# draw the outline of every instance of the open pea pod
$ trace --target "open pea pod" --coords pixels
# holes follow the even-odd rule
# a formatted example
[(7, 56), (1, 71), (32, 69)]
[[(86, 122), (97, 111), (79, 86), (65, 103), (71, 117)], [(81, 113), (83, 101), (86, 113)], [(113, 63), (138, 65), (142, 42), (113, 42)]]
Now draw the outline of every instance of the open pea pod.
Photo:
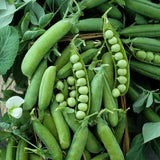
[(151, 64), (156, 66), (160, 66), (160, 54), (156, 52), (146, 51), (136, 48), (132, 48), (131, 46), (130, 51), (130, 53), (138, 60), (145, 63)]
[(114, 86), (112, 91), (112, 95), (115, 97), (121, 96), (125, 95), (128, 90), (130, 80), (130, 76), (129, 65), (125, 50), (117, 32), (115, 30), (109, 21), (109, 20), (107, 17), (107, 13), (108, 13), (110, 9), (106, 11), (106, 13), (102, 16), (103, 20), (103, 34), (104, 40), (109, 51), (110, 52), (112, 53), (112, 58), (114, 63), (115, 75)]
[(90, 107), (90, 88), (89, 81), (86, 68), (83, 60), (80, 54), (79, 53), (77, 48), (74, 42), (75, 41), (75, 37), (71, 42), (72, 54), (71, 52), (70, 62), (72, 66), (72, 71), (75, 78), (76, 93), (76, 97), (77, 103), (75, 108), (76, 116), (77, 119), (82, 119), (87, 115), (88, 115)]

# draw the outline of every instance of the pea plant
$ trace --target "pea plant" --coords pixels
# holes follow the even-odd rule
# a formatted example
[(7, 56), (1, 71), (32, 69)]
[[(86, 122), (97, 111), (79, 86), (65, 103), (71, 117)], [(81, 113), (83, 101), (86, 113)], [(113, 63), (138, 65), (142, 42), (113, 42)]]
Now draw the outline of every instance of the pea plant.
[[(6, 111), (3, 115), (0, 122), (0, 160), (93, 160), (160, 160), (160, 94), (159, 90), (160, 72), (160, 16), (160, 2), (156, 0), (147, 1), (143, 0), (56, 0), (1, 0), (0, 9), (0, 73), (4, 86), (10, 78), (11, 82), (1, 91), (3, 96), (0, 98), (0, 102), (6, 107)], [(15, 89), (9, 89), (13, 82), (15, 83)]]

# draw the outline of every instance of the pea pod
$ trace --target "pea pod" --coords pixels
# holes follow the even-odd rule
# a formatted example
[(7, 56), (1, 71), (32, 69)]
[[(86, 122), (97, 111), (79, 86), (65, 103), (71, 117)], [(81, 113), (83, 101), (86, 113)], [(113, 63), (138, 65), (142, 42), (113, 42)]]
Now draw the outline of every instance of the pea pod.
[(69, 19), (64, 19), (59, 21), (52, 26), (42, 35), (36, 40), (32, 46), (28, 51), (25, 56), (22, 62), (21, 68), (24, 75), (25, 75), (29, 78), (31, 78), (37, 67), (40, 62), (44, 56), (49, 50), (52, 46), (56, 44), (62, 37), (68, 33), (72, 26), (73, 19), (71, 18), (67, 18)]
[(25, 147), (29, 146), (28, 145), (26, 141), (22, 140), (21, 139), (18, 143), (16, 154), (16, 160), (28, 160), (28, 153), (29, 152), (25, 151)]
[[(104, 150), (103, 148), (97, 139), (94, 135), (89, 129), (88, 131), (88, 136), (86, 144), (86, 148), (89, 152), (94, 153), (98, 153)], [(77, 120), (74, 113), (67, 113), (64, 109), (63, 114), (65, 119), (67, 123), (74, 133), (75, 133), (78, 128), (79, 127), (81, 123)]]
[(154, 66), (150, 64), (148, 64), (141, 62), (133, 60), (130, 62), (130, 66), (132, 70), (139, 73), (143, 75), (159, 81), (160, 81), (160, 70), (158, 66)]
[(158, 16), (160, 13), (160, 9), (159, 5), (158, 5), (155, 3), (149, 1), (139, 0), (133, 0), (135, 1), (129, 0), (125, 0), (126, 6), (127, 7), (132, 10), (140, 14), (151, 18), (160, 20), (160, 17)]
[(129, 26), (123, 29), (119, 32), (120, 35), (126, 37), (148, 37), (152, 38), (153, 36), (153, 38), (160, 37), (160, 24), (146, 24), (144, 25), (137, 25)]
[(59, 142), (62, 149), (66, 149), (69, 148), (71, 141), (71, 137), (69, 128), (65, 121), (62, 113), (58, 108), (58, 103), (54, 100), (52, 104), (50, 110), (51, 108), (51, 113), (55, 123), (59, 139)]
[(52, 134), (56, 139), (57, 141), (58, 139), (58, 135), (55, 123), (51, 114), (49, 110), (46, 110), (44, 115), (43, 124)]
[[(107, 17), (108, 10), (103, 16), (104, 23), (103, 26), (103, 33), (104, 39), (106, 43), (106, 45), (108, 49), (112, 54), (114, 64), (115, 72), (115, 78), (114, 87), (112, 91), (112, 95), (115, 97), (121, 96), (126, 94), (127, 91), (129, 86), (130, 78), (129, 65), (125, 50), (121, 40), (119, 37), (118, 33), (115, 30), (110, 23)], [(121, 77), (118, 73), (118, 69), (124, 69), (126, 70), (126, 74)]]
[(65, 160), (80, 160), (82, 156), (87, 140), (88, 134), (88, 125), (87, 127), (88, 120), (87, 122), (85, 121), (76, 131), (74, 134), (71, 145), (69, 149), (66, 157)]
[(47, 61), (45, 60), (43, 61), (42, 61), (40, 65), (39, 64), (38, 68), (34, 74), (31, 80), (30, 85), (29, 85), (25, 94), (24, 102), (23, 107), (24, 110), (29, 110), (36, 104), (38, 96), (39, 90), (39, 88), (43, 74), (47, 67)]
[(108, 160), (109, 156), (107, 153), (102, 153), (98, 155), (97, 155), (90, 160)]
[(42, 116), (45, 109), (47, 109), (47, 108), (49, 105), (52, 97), (54, 84), (55, 83), (56, 73), (56, 68), (55, 66), (51, 66), (47, 68), (44, 73), (41, 81), (39, 92), (38, 106), (39, 108), (40, 118), (42, 118), (41, 115), (42, 112)]
[(1, 148), (0, 151), (0, 160), (6, 160), (6, 148)]
[[(70, 62), (69, 62), (65, 65), (58, 71), (57, 76), (60, 80), (61, 79), (68, 77), (70, 75), (72, 75), (72, 66)], [(86, 51), (84, 51), (81, 55), (82, 58), (85, 64), (89, 63), (92, 59), (94, 56), (95, 55), (97, 54), (98, 50), (99, 49), (93, 48), (91, 49), (90, 49)]]
[(105, 121), (104, 119), (103, 121), (103, 119), (99, 117), (97, 123), (97, 132), (101, 140), (105, 147), (108, 152), (110, 159), (111, 160), (124, 160), (124, 157), (121, 149), (119, 145), (110, 128)]
[(51, 156), (54, 160), (62, 160), (62, 152), (59, 145), (56, 140), (55, 138), (45, 126), (41, 124), (39, 120), (34, 117), (32, 117), (33, 128), (35, 132), (40, 139), (46, 147)]
[(31, 153), (30, 155), (29, 153), (29, 160), (42, 160), (41, 157), (35, 154)]
[(14, 139), (10, 138), (8, 141), (6, 151), (6, 160), (15, 160), (15, 149), (14, 148), (16, 143)]

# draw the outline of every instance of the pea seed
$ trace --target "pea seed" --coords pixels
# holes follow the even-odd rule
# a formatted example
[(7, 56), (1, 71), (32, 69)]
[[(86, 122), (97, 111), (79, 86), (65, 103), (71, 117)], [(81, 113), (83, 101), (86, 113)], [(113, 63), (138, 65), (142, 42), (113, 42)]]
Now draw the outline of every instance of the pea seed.
[(119, 84), (121, 85), (117, 85), (119, 86), (117, 87), (122, 94), (126, 89), (126, 85), (122, 84)]
[(150, 62), (154, 59), (154, 55), (153, 52), (148, 52), (150, 51), (146, 52), (146, 59), (144, 59), (148, 62)]
[(81, 111), (77, 111), (76, 114), (76, 118), (78, 119), (82, 119), (86, 116), (85, 112)]
[(118, 88), (114, 88), (112, 91), (113, 98), (114, 96), (115, 98), (119, 96), (120, 96), (120, 92)]
[(59, 102), (59, 107), (67, 107), (67, 103), (68, 102), (64, 101), (60, 103)]
[(81, 111), (85, 111), (83, 112), (87, 111), (88, 105), (85, 103), (79, 103), (78, 105), (78, 109)]
[(108, 40), (108, 43), (112, 45), (117, 43), (117, 38), (116, 37), (112, 37), (112, 38)]
[(124, 69), (120, 68), (117, 70), (118, 75), (123, 76), (127, 74), (127, 69), (123, 68)]
[(73, 63), (75, 63), (79, 61), (79, 56), (75, 54), (70, 57), (70, 61)]
[(57, 102), (63, 102), (64, 100), (64, 95), (62, 93), (58, 93), (56, 96), (56, 98), (55, 98)]
[(111, 30), (107, 30), (106, 32), (105, 30), (104, 37), (107, 39), (109, 39), (113, 37), (113, 32)]
[(67, 102), (68, 106), (73, 107), (75, 107), (76, 103), (76, 102), (75, 98), (71, 97), (70, 96), (67, 100)]
[(56, 85), (56, 88), (59, 90), (63, 90), (64, 86), (63, 82), (59, 80)]
[(75, 85), (79, 86), (83, 86), (87, 84), (87, 82), (85, 78), (80, 78), (78, 79), (77, 80), (77, 84)]
[(76, 90), (73, 90), (69, 93), (70, 97), (76, 97)]
[(136, 52), (136, 57), (142, 60), (144, 60), (145, 59), (147, 55), (145, 51), (141, 50), (140, 50)]
[(88, 95), (80, 95), (78, 99), (78, 101), (80, 101), (82, 103), (87, 103), (89, 98), (88, 99)]
[(80, 62), (78, 62), (74, 64), (73, 67), (74, 70), (78, 70), (82, 69), (83, 66), (82, 65)]
[(75, 78), (73, 76), (69, 76), (68, 78), (67, 76), (67, 83), (72, 86), (75, 84)]
[(116, 53), (114, 56), (115, 60), (119, 60), (123, 59), (123, 54), (120, 52)]
[(77, 78), (81, 78), (85, 76), (85, 71), (83, 70), (78, 70), (78, 72), (77, 70), (75, 74)]
[(121, 68), (123, 68), (127, 67), (127, 61), (122, 59), (121, 61), (120, 59), (117, 63), (117, 66)]
[(114, 52), (119, 52), (120, 50), (120, 45), (118, 44), (113, 44), (111, 47), (111, 51)]
[(125, 84), (127, 82), (127, 78), (124, 76), (121, 76), (117, 77), (118, 82), (121, 84)]
[(83, 95), (86, 95), (89, 91), (87, 86), (82, 86), (78, 88), (78, 92)]
[(153, 61), (154, 63), (159, 64), (160, 64), (160, 55), (156, 54), (155, 55)]

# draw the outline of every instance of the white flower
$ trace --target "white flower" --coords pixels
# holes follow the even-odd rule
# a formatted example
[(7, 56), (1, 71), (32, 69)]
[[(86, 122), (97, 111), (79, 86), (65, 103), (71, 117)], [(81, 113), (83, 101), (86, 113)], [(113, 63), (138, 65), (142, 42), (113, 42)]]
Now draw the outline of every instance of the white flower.
[(23, 98), (22, 98), (18, 96), (14, 96), (10, 98), (6, 101), (6, 106), (8, 109), (8, 114), (17, 119), (19, 119), (22, 115), (22, 108), (20, 107), (24, 102)]

